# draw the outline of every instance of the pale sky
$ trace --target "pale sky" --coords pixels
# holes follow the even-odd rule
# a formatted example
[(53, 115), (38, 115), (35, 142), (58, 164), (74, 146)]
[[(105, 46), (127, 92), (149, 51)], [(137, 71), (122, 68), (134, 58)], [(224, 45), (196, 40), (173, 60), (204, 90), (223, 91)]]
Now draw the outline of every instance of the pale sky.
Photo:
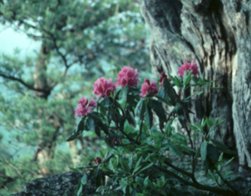
[[(20, 57), (31, 56), (29, 55), (35, 54), (35, 52), (39, 50), (40, 43), (28, 38), (25, 34), (21, 32), (17, 32), (13, 29), (9, 27), (1, 25), (0, 26), (0, 57), (2, 53), (3, 54), (13, 54), (15, 50), (15, 48), (19, 48), (20, 50)], [(25, 145), (20, 143), (17, 144), (13, 138), (15, 136), (16, 132), (11, 132), (5, 131), (3, 127), (2, 128), (0, 124), (0, 135), (4, 135), (4, 139), (0, 142), (0, 150), (2, 152), (1, 150), (6, 149), (5, 151), (13, 155), (19, 155), (21, 156), (23, 152), (27, 152), (27, 150), (31, 151), (31, 148), (29, 148)], [(1, 85), (0, 88), (0, 94), (3, 90), (3, 88)], [(12, 143), (10, 142), (13, 141)]]
[(41, 43), (28, 38), (23, 32), (19, 31), (18, 32), (11, 28), (12, 27), (4, 26), (0, 25), (0, 54), (13, 54), (13, 53), (15, 50), (15, 48), (19, 48), (21, 53), (21, 55), (29, 55), (33, 53), (39, 48), (40, 44)]

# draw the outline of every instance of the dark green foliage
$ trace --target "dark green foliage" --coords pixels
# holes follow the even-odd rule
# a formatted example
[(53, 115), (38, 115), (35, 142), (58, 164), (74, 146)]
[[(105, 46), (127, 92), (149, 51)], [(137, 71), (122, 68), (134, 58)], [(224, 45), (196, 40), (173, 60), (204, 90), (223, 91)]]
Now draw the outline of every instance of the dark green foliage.
[[(85, 183), (90, 182), (98, 188), (91, 194), (109, 195), (188, 195), (238, 195), (238, 189), (231, 184), (232, 180), (238, 178), (232, 171), (231, 163), (236, 157), (232, 152), (226, 151), (228, 149), (224, 145), (213, 140), (210, 136), (210, 132), (220, 124), (219, 120), (210, 118), (204, 118), (201, 122), (191, 123), (186, 116), (190, 113), (187, 103), (193, 99), (190, 97), (183, 97), (177, 94), (174, 88), (177, 87), (183, 91), (191, 85), (204, 88), (201, 84), (202, 79), (199, 79), (190, 74), (184, 78), (165, 79), (163, 83), (159, 84), (159, 94), (153, 96), (139, 97), (137, 90), (126, 87), (119, 89), (112, 95), (101, 99), (95, 112), (84, 117), (81, 119), (92, 118), (93, 114), (101, 121), (94, 125), (97, 126), (102, 122), (104, 129), (100, 129), (99, 136), (104, 139), (110, 147), (106, 155), (96, 164), (92, 164), (90, 176), (89, 174)], [(136, 123), (130, 123), (127, 119), (127, 110), (135, 109), (131, 114)], [(93, 131), (93, 128), (86, 123), (84, 131)], [(232, 155), (230, 159), (223, 158), (228, 152)], [(83, 183), (79, 190), (83, 190), (85, 186)], [(127, 99), (133, 95), (134, 99)], [(178, 104), (179, 108), (173, 110)], [(207, 126), (207, 132), (204, 131)]]

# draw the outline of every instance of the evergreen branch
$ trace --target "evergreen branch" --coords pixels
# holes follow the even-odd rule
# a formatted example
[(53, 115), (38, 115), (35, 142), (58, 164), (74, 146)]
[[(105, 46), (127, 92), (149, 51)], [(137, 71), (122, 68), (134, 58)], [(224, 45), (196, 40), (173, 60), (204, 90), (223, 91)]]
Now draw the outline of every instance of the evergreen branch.
[(28, 89), (33, 91), (42, 92), (48, 94), (50, 93), (51, 89), (52, 88), (45, 89), (35, 88), (33, 85), (26, 82), (21, 78), (11, 75), (8, 75), (4, 73), (0, 72), (0, 77), (1, 77), (8, 80), (17, 82), (18, 83), (22, 85)]

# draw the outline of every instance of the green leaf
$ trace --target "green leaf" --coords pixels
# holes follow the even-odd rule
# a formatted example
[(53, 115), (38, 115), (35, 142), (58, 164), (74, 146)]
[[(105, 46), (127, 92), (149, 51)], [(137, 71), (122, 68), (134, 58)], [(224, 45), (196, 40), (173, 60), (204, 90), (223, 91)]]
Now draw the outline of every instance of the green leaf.
[(153, 113), (150, 107), (147, 105), (146, 108), (144, 115), (144, 119), (147, 126), (150, 128), (153, 126)]
[(149, 184), (150, 183), (149, 176), (147, 176), (144, 180), (143, 185), (144, 183), (144, 185), (146, 188)]
[(80, 186), (77, 193), (77, 196), (82, 196), (83, 189), (84, 185), (88, 184), (87, 183), (87, 176), (88, 175), (84, 174), (81, 179)]
[(208, 145), (207, 141), (203, 141), (200, 148), (200, 152), (202, 161), (206, 161), (207, 157), (207, 145)]
[(133, 168), (133, 157), (131, 155), (128, 159), (128, 166), (130, 170)]
[(73, 134), (65, 141), (71, 141), (77, 138), (80, 134), (80, 132), (76, 130), (74, 130)]
[(136, 115), (140, 117), (141, 120), (145, 119), (144, 118), (144, 116), (146, 108), (145, 99), (141, 99), (138, 103), (135, 109), (135, 111)]
[(99, 106), (106, 108), (109, 108), (111, 104), (111, 100), (110, 97), (107, 97), (103, 98), (104, 99), (100, 102)]
[(159, 119), (159, 126), (161, 130), (164, 128), (164, 123), (165, 123), (167, 119), (166, 118), (166, 113), (161, 102), (155, 100), (151, 100), (151, 102), (150, 103), (152, 108), (158, 117)]
[(85, 117), (83, 117), (78, 124), (77, 127), (73, 133), (67, 140), (68, 141), (70, 141), (76, 139), (81, 133), (84, 129), (85, 125)]
[(115, 122), (116, 122), (120, 121), (118, 120), (121, 119), (122, 116), (121, 115), (120, 110), (124, 110), (123, 109), (119, 103), (115, 100), (111, 100), (111, 104), (108, 111), (108, 115), (111, 117), (109, 118)]
[(224, 153), (222, 152), (219, 157), (218, 160), (218, 162), (224, 161), (223, 160)]
[(209, 143), (207, 147), (207, 156), (211, 163), (217, 163), (218, 160), (221, 153), (221, 150), (217, 148), (217, 147), (210, 143)]
[(80, 186), (77, 192), (77, 196), (82, 196), (83, 194), (82, 195), (83, 189), (83, 185), (81, 183)]
[(123, 87), (125, 88), (122, 88), (120, 92), (121, 94), (119, 103), (120, 103), (124, 108), (127, 103), (128, 91), (128, 87)]
[(213, 140), (210, 140), (213, 145), (220, 151), (221, 151), (225, 154), (231, 155), (234, 156), (236, 155), (236, 152), (230, 149), (228, 148), (230, 147), (228, 147), (222, 142), (215, 140), (211, 139)]
[(184, 88), (190, 87), (189, 86), (192, 78), (192, 74), (190, 73), (186, 73), (188, 74), (185, 74), (183, 81), (184, 81), (184, 86), (183, 84)]
[(90, 118), (87, 118), (86, 123), (86, 129), (89, 130), (94, 131), (95, 129), (95, 122), (93, 118), (92, 117), (88, 117)]
[(184, 156), (182, 152), (181, 152), (179, 148), (177, 148), (177, 145), (176, 145), (171, 142), (170, 142), (167, 144), (171, 151), (171, 152), (180, 157)]
[(99, 137), (100, 135), (100, 131), (103, 130), (107, 135), (108, 133), (108, 128), (102, 121), (100, 114), (96, 112), (91, 113), (90, 115), (94, 121), (95, 131), (95, 132)]
[(206, 86), (210, 84), (209, 80), (208, 80), (201, 78), (193, 77), (193, 81), (194, 81), (196, 85), (201, 86)]
[(122, 178), (119, 183), (120, 185), (120, 189), (124, 192), (122, 193), (126, 194), (126, 189), (128, 185), (128, 183), (127, 178)]
[(99, 117), (95, 115), (92, 115), (94, 116), (88, 118), (86, 122), (86, 124), (87, 130), (94, 131), (95, 131), (96, 135), (99, 136), (100, 136), (101, 132), (100, 134), (101, 130), (100, 125), (101, 124), (100, 121), (101, 121)]
[(124, 131), (127, 133), (133, 133), (135, 129), (130, 123), (126, 120), (124, 124)]
[(81, 179), (81, 183), (82, 185), (86, 185), (87, 181), (87, 175), (84, 174)]
[(116, 172), (117, 167), (118, 163), (118, 158), (114, 158), (110, 159), (110, 160), (108, 164), (108, 167), (111, 171)]
[(135, 118), (133, 112), (131, 112), (128, 110), (126, 110), (126, 113), (125, 113), (127, 121), (132, 125), (135, 126)]
[(172, 80), (174, 85), (178, 87), (182, 87), (182, 82), (180, 78), (176, 76), (175, 77), (171, 77)]
[(176, 92), (172, 85), (168, 79), (165, 79), (164, 82), (163, 86), (164, 86), (165, 97), (166, 96), (170, 98), (170, 101), (173, 106), (174, 105), (178, 102), (179, 98), (179, 97)]
[(154, 165), (154, 163), (151, 163), (147, 165), (138, 171), (137, 174), (139, 174), (144, 171), (148, 169)]
[(133, 175), (141, 168), (140, 164), (141, 164), (143, 158), (141, 156), (136, 163), (134, 169), (132, 173)]
[(193, 131), (200, 132), (203, 130), (202, 126), (198, 123), (196, 124), (191, 124), (190, 127)]

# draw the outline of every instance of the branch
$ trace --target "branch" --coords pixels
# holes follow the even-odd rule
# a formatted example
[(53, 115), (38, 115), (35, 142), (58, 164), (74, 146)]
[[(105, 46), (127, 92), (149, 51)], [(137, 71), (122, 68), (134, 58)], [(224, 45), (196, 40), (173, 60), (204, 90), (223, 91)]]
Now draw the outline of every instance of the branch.
[(46, 32), (49, 36), (51, 39), (53, 43), (53, 45), (58, 55), (59, 55), (63, 62), (65, 67), (65, 70), (63, 76), (66, 76), (68, 70), (74, 63), (75, 65), (75, 61), (70, 64), (69, 64), (66, 55), (67, 57), (67, 54), (63, 54), (60, 50), (60, 48), (57, 43), (57, 38), (50, 32)]
[(180, 181), (186, 185), (191, 186), (195, 188), (200, 190), (207, 191), (223, 195), (237, 195), (239, 194), (230, 190), (216, 187), (205, 185), (201, 184), (197, 182), (192, 182), (183, 178), (177, 174), (173, 172), (156, 165), (155, 164), (155, 168), (156, 168), (162, 172), (166, 173), (166, 174), (175, 178)]
[(3, 74), (5, 73), (0, 72), (0, 77), (4, 78), (5, 79), (17, 82), (30, 90), (36, 91), (38, 92), (42, 92), (48, 94), (49, 94), (52, 88), (51, 87), (47, 89), (44, 89), (36, 88), (32, 85), (26, 82), (21, 78), (16, 77), (11, 75)]

